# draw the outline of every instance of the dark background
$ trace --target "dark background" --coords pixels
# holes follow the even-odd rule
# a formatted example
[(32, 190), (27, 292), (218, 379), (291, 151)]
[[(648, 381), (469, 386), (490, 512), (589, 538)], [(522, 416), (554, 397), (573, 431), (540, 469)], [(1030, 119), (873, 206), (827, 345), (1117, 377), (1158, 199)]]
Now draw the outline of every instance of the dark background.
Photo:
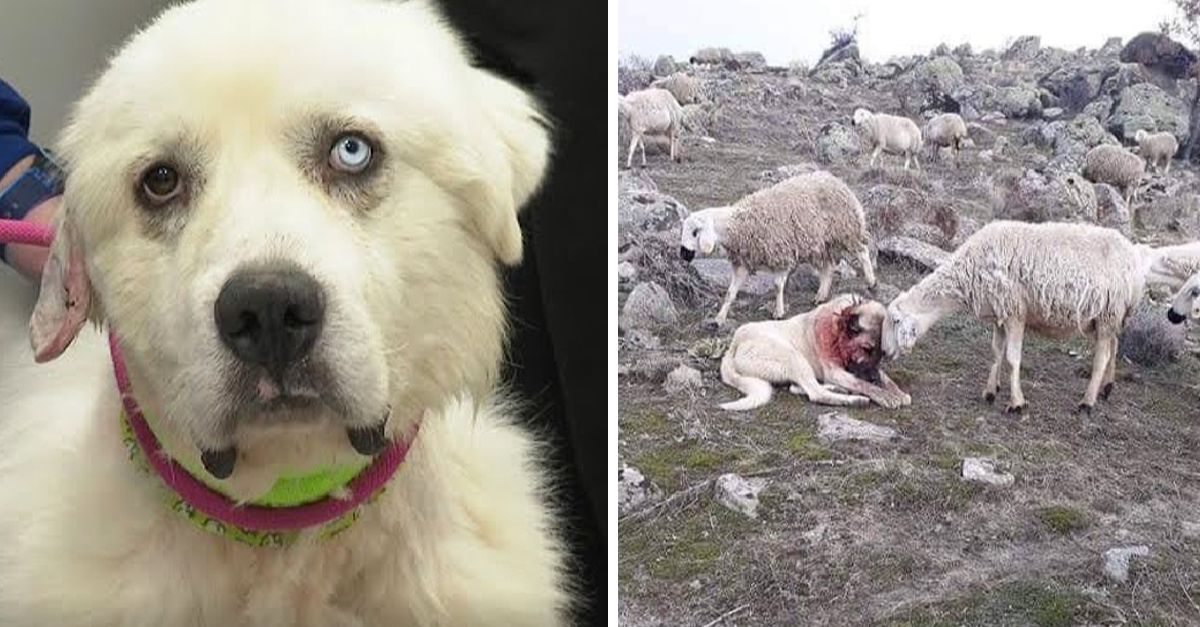
[(537, 92), (555, 127), (555, 153), (546, 183), (523, 216), (526, 245), (524, 263), (506, 275), (514, 327), (506, 377), (530, 404), (524, 419), (554, 444), (554, 458), (575, 561), (571, 566), (586, 605), (581, 613), (581, 625), (606, 624), (607, 492), (607, 263), (607, 3), (596, 0), (441, 0), (450, 20), (471, 40), (481, 64)]

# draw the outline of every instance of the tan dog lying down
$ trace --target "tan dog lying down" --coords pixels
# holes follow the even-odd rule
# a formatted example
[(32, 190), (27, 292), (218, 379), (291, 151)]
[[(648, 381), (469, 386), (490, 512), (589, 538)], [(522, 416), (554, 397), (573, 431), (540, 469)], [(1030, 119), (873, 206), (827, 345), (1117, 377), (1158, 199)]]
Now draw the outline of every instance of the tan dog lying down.
[(785, 320), (746, 323), (737, 329), (721, 363), (721, 377), (724, 382), (745, 394), (744, 398), (720, 405), (724, 410), (745, 411), (765, 405), (772, 398), (772, 383), (789, 383), (791, 393), (805, 395), (814, 403), (849, 406), (867, 404), (872, 401), (890, 409), (911, 404), (911, 397), (900, 389), (878, 366), (883, 354), (880, 345), (881, 328), (887, 311), (883, 304), (851, 295), (841, 295), (810, 311)]

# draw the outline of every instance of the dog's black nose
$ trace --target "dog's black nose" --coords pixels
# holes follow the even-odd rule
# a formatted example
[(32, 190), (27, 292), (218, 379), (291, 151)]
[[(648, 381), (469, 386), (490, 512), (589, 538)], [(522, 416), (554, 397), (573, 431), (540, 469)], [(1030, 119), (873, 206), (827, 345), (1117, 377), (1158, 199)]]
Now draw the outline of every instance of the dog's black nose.
[(1186, 318), (1186, 316), (1179, 314), (1172, 309), (1169, 309), (1167, 313), (1168, 320), (1173, 323), (1178, 324), (1182, 323)]
[(291, 264), (261, 267), (237, 271), (223, 286), (215, 303), (215, 320), (221, 340), (243, 361), (262, 366), (276, 376), (287, 366), (308, 354), (320, 333), (324, 317), (324, 295), (321, 287), (313, 277), (296, 266)]
[(696, 252), (685, 247), (681, 246), (680, 249), (680, 255), (683, 260), (688, 261), (693, 260)]

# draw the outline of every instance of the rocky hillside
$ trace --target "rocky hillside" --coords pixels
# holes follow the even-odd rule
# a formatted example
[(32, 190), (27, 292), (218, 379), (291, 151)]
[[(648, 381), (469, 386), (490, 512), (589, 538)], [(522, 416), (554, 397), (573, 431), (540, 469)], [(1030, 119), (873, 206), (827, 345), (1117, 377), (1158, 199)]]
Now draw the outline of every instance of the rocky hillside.
[[(1020, 38), (1002, 52), (940, 46), (929, 55), (869, 63), (847, 45), (815, 67), (769, 68), (758, 55), (706, 48), (684, 64), (665, 58), (620, 68), (622, 94), (682, 72), (666, 85), (687, 88), (682, 164), (669, 162), (658, 142), (619, 175), (620, 433), (621, 480), (620, 587), (623, 625), (883, 624), (948, 625), (1200, 624), (1200, 425), (1196, 418), (1200, 365), (1194, 340), (1164, 321), (1164, 306), (1151, 300), (1126, 326), (1116, 392), (1089, 421), (1072, 414), (1091, 362), (1087, 341), (1027, 339), (1022, 374), (1031, 412), (1014, 418), (978, 400), (990, 359), (990, 330), (967, 315), (937, 324), (912, 355), (886, 368), (915, 401), (900, 412), (869, 408), (834, 412), (781, 391), (767, 408), (739, 416), (715, 408), (737, 394), (718, 380), (719, 355), (737, 323), (769, 317), (771, 280), (752, 276), (720, 332), (707, 325), (729, 281), (729, 263), (706, 258), (684, 263), (678, 256), (678, 223), (691, 210), (725, 204), (793, 174), (825, 168), (847, 181), (863, 203), (877, 247), (881, 284), (874, 297), (886, 301), (917, 280), (968, 235), (992, 219), (1088, 221), (1118, 229), (1140, 242), (1166, 243), (1200, 238), (1200, 179), (1195, 166), (1176, 160), (1169, 174), (1148, 173), (1130, 207), (1113, 187), (1085, 182), (1078, 173), (1083, 154), (1098, 143), (1131, 144), (1137, 129), (1170, 130), (1185, 146), (1196, 81), (1185, 77), (1191, 53), (1151, 34), (1075, 52), (1040, 46), (1037, 38)], [(957, 111), (967, 120), (972, 145), (959, 157), (923, 155), (923, 171), (904, 171), (894, 156), (868, 168), (850, 115), (858, 106), (924, 120), (941, 111)], [(797, 271), (786, 290), (791, 314), (806, 310), (817, 285), (811, 272)], [(862, 280), (846, 265), (835, 281), (835, 291), (864, 291)], [(845, 441), (838, 425), (853, 425), (866, 435)], [(623, 126), (619, 152), (623, 169), (629, 141)]]

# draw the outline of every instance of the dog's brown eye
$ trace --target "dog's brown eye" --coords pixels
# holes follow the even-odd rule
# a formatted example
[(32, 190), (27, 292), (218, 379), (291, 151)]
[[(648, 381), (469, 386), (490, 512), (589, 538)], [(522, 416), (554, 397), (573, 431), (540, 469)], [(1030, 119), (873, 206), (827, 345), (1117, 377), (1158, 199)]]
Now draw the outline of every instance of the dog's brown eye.
[(368, 141), (360, 135), (351, 133), (340, 136), (334, 143), (330, 151), (329, 160), (330, 166), (339, 171), (354, 174), (359, 173), (366, 169), (372, 158), (372, 148)]
[(148, 199), (154, 203), (161, 204), (168, 202), (177, 196), (181, 190), (180, 177), (178, 172), (173, 167), (163, 164), (159, 164), (152, 167), (143, 174), (142, 181), (142, 187)]

